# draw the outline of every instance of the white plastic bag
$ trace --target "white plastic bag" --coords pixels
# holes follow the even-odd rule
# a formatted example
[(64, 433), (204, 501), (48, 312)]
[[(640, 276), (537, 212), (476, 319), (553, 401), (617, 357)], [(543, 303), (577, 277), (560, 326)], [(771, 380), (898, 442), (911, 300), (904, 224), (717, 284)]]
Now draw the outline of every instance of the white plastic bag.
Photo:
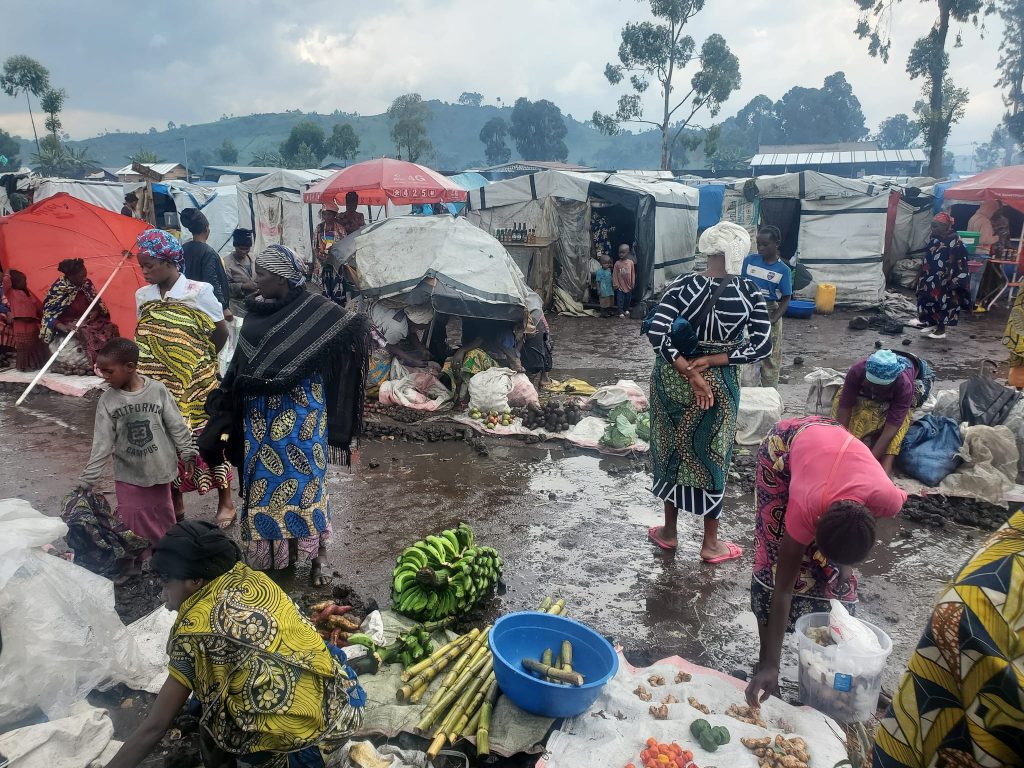
[(607, 411), (628, 400), (636, 407), (637, 411), (643, 411), (649, 409), (649, 402), (643, 390), (634, 380), (619, 380), (617, 384), (600, 387), (590, 398), (590, 402)]
[(831, 368), (822, 368), (818, 367), (804, 377), (805, 382), (810, 383), (805, 409), (805, 416), (817, 415), (822, 416), (830, 416), (834, 399), (840, 390), (845, 380), (845, 375)]
[(874, 632), (855, 617), (851, 616), (840, 601), (832, 599), (829, 625), (832, 638), (844, 651), (856, 654), (882, 654), (882, 649), (877, 637)]
[(736, 443), (743, 445), (757, 445), (783, 417), (783, 401), (779, 392), (774, 388), (752, 387), (742, 387), (736, 423)]
[(512, 389), (508, 396), (509, 405), (513, 407), (525, 407), (531, 405), (539, 405), (539, 395), (533, 384), (525, 373), (517, 373), (512, 379)]
[(63, 717), (91, 690), (111, 683), (135, 681), (146, 677), (135, 642), (115, 612), (112, 582), (68, 561), (43, 552), (38, 548), (64, 535), (68, 527), (59, 519), (43, 515), (21, 499), (0, 499), (0, 618), (3, 635), (3, 651), (0, 655), (0, 729), (41, 710), (50, 720)]
[(504, 413), (509, 407), (509, 402), (508, 398), (513, 389), (513, 377), (516, 373), (509, 368), (494, 367), (473, 375), (468, 384), (471, 406), (485, 413), (492, 412)]

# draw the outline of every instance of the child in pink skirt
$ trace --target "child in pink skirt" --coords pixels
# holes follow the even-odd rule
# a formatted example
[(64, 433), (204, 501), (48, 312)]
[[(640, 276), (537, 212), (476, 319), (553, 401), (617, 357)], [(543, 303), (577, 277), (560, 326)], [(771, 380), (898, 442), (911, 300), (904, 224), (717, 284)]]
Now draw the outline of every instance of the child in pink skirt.
[[(171, 483), (178, 475), (178, 454), (189, 465), (198, 455), (192, 436), (173, 398), (162, 383), (137, 373), (139, 349), (132, 340), (114, 337), (97, 353), (96, 370), (111, 387), (100, 397), (97, 407), (92, 452), (87, 466), (77, 483), (79, 487), (91, 489), (99, 482), (106, 459), (113, 454), (118, 516), (131, 531), (155, 544), (176, 523), (171, 494)], [(125, 564), (121, 575), (137, 572), (148, 551), (134, 562)]]

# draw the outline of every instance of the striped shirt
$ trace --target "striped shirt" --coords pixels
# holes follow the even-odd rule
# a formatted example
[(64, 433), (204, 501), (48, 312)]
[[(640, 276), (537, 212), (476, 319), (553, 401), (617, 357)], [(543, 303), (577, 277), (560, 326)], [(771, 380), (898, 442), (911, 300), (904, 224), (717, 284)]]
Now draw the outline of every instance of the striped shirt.
[[(769, 356), (772, 348), (770, 336), (771, 325), (764, 297), (759, 287), (747, 278), (728, 277), (733, 282), (722, 293), (713, 309), (695, 331), (700, 342), (716, 342), (741, 341), (740, 346), (728, 355), (731, 364), (751, 363)], [(711, 298), (720, 281), (700, 274), (687, 274), (676, 279), (667, 289), (658, 307), (647, 335), (656, 352), (671, 364), (682, 354), (673, 347), (669, 330), (677, 317), (690, 318), (696, 316)]]

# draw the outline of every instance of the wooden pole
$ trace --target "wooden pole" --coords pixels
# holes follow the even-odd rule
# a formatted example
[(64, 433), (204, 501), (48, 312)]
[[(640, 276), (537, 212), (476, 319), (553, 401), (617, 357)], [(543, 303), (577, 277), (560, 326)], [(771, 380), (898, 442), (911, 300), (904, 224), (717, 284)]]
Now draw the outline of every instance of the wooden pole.
[(124, 251), (122, 258), (79, 319), (72, 330), (65, 337), (61, 343), (43, 367), (36, 375), (16, 402), (15, 406), (20, 406), (32, 390), (47, 372), (64, 348), (87, 318), (113, 280), (113, 278), (131, 255), (130, 251)]

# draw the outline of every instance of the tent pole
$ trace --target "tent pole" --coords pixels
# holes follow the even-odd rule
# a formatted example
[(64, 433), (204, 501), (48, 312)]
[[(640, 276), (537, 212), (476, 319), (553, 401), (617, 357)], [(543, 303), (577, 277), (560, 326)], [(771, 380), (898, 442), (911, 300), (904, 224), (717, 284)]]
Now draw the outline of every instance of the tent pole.
[(59, 355), (87, 318), (89, 314), (97, 304), (117, 273), (131, 255), (129, 251), (124, 251), (121, 261), (116, 266), (79, 319), (72, 330), (68, 333), (43, 367), (36, 375), (16, 402), (14, 406), (20, 406), (32, 390), (47, 372)]

